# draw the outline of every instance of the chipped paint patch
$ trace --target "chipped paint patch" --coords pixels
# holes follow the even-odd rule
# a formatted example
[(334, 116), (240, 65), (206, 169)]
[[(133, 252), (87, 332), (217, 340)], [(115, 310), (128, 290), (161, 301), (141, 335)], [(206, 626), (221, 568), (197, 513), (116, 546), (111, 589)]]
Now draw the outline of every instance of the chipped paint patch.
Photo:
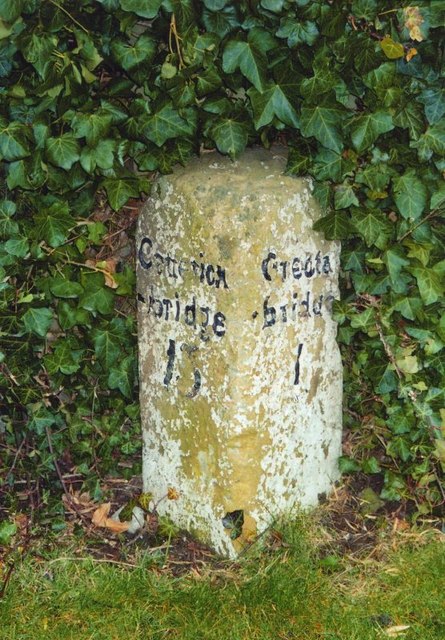
[[(234, 557), (243, 545), (278, 516), (288, 512), (296, 505), (315, 505), (319, 494), (328, 491), (338, 476), (337, 461), (341, 451), (342, 368), (331, 311), (332, 300), (338, 297), (339, 244), (327, 241), (311, 229), (320, 212), (311, 194), (311, 181), (284, 176), (285, 152), (251, 150), (235, 163), (217, 154), (208, 154), (158, 181), (140, 217), (138, 232), (138, 299), (141, 405), (144, 440), (144, 487), (159, 499), (171, 485), (181, 492), (180, 500), (162, 503), (158, 509), (214, 547), (221, 554)], [(233, 540), (223, 525), (224, 515), (242, 510), (244, 522), (240, 536)]]

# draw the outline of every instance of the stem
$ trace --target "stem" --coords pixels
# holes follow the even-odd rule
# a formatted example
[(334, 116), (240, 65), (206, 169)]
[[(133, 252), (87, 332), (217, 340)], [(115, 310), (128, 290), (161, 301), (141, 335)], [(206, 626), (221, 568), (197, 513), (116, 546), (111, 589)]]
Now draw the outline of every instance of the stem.
[(415, 230), (424, 224), (427, 220), (431, 219), (437, 215), (440, 211), (439, 209), (433, 209), (429, 214), (410, 229), (400, 238), (399, 237), (398, 241), (401, 242), (414, 232)]
[(50, 2), (69, 17), (71, 21), (81, 28), (86, 34), (89, 34), (89, 31), (79, 22), (62, 6), (58, 4), (55, 0), (50, 0)]

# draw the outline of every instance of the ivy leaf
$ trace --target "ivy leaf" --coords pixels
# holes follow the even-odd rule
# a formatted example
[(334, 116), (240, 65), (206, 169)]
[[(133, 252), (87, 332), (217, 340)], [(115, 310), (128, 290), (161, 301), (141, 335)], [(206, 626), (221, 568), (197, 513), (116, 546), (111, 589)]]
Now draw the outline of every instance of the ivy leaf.
[(370, 21), (374, 20), (376, 16), (377, 12), (377, 4), (376, 0), (353, 0), (351, 9), (354, 16), (360, 19), (364, 19)]
[(352, 221), (357, 230), (363, 238), (368, 246), (376, 245), (380, 249), (385, 248), (388, 239), (391, 233), (391, 227), (385, 215), (379, 209), (354, 209), (352, 215)]
[(325, 147), (339, 153), (343, 147), (342, 137), (340, 128), (342, 120), (342, 112), (338, 109), (322, 106), (316, 106), (314, 107), (303, 107), (301, 113), (301, 131), (303, 135), (309, 137), (313, 136)]
[(106, 191), (109, 202), (112, 208), (117, 211), (131, 198), (135, 198), (139, 197), (139, 190), (137, 186), (137, 181), (133, 178), (108, 178), (103, 181), (102, 185)]
[(100, 140), (95, 148), (85, 147), (82, 150), (80, 158), (80, 164), (85, 171), (91, 175), (97, 166), (104, 170), (113, 168), (114, 162), (114, 155), (116, 144), (115, 140), (109, 139)]
[(430, 159), (434, 153), (441, 155), (445, 155), (445, 120), (443, 119), (434, 125), (428, 127), (427, 131), (419, 137), (419, 139), (410, 143), (410, 147), (417, 149), (419, 158), (422, 161), (426, 161)]
[(19, 226), (18, 223), (11, 219), (15, 215), (16, 211), (16, 206), (14, 202), (9, 200), (0, 201), (0, 237), (9, 238), (13, 235), (17, 234), (19, 230)]
[(251, 101), (254, 113), (254, 117), (255, 129), (257, 130), (271, 123), (275, 117), (285, 124), (292, 127), (299, 128), (299, 120), (294, 107), (279, 84), (272, 84), (265, 91), (261, 93), (256, 89), (252, 88), (247, 92)]
[(112, 313), (114, 306), (114, 294), (110, 288), (105, 286), (105, 280), (103, 275), (99, 273), (85, 274), (82, 279), (83, 283), (84, 292), (79, 300), (79, 306), (87, 311), (98, 312), (104, 315)]
[(37, 234), (39, 238), (43, 238), (50, 246), (55, 248), (60, 246), (67, 240), (70, 231), (75, 225), (75, 220), (70, 216), (67, 203), (57, 202), (46, 209), (41, 211), (35, 216), (35, 220), (37, 227)]
[(98, 110), (97, 112), (89, 113), (76, 113), (70, 123), (76, 138), (85, 138), (88, 145), (92, 146), (96, 145), (99, 141), (107, 136), (112, 122), (112, 116), (104, 110)]
[(313, 175), (319, 180), (330, 180), (338, 182), (343, 178), (343, 159), (341, 155), (329, 149), (322, 147), (315, 157), (312, 169)]
[(380, 110), (374, 113), (355, 117), (348, 123), (350, 129), (352, 142), (359, 153), (361, 153), (373, 144), (381, 134), (386, 133), (394, 128), (391, 115), (388, 111)]
[(30, 155), (30, 150), (28, 142), (29, 134), (28, 129), (22, 124), (14, 122), (8, 123), (4, 120), (0, 118), (0, 153), (3, 158), (8, 161), (20, 160)]
[(229, 5), (221, 10), (213, 12), (206, 9), (203, 11), (202, 18), (203, 23), (207, 31), (215, 33), (222, 39), (229, 33), (241, 25), (240, 24), (235, 7)]
[(49, 286), (51, 293), (55, 296), (61, 298), (78, 298), (82, 294), (84, 290), (82, 286), (77, 282), (71, 281), (65, 278), (60, 277), (56, 277), (51, 279)]
[(22, 318), (23, 324), (27, 332), (34, 333), (41, 337), (45, 337), (52, 322), (53, 315), (51, 310), (48, 308), (42, 307), (44, 308), (31, 308), (26, 311)]
[(334, 205), (335, 209), (342, 209), (350, 207), (352, 205), (358, 206), (359, 202), (353, 188), (351, 184), (344, 183), (335, 187), (334, 196)]
[[(157, 42), (150, 35), (142, 34), (132, 45), (124, 40), (116, 39), (111, 45), (111, 51), (116, 62), (126, 71), (130, 71), (143, 63), (148, 65), (153, 59), (157, 49)], [(145, 0), (141, 0), (139, 4), (143, 4)]]
[(58, 137), (48, 138), (46, 142), (46, 153), (48, 158), (51, 163), (68, 171), (72, 168), (73, 164), (80, 158), (80, 146), (73, 134), (68, 133)]
[(399, 127), (408, 129), (410, 136), (413, 140), (417, 139), (424, 129), (424, 124), (421, 106), (416, 103), (411, 101), (406, 104), (394, 115), (393, 120), (394, 124)]
[(416, 219), (420, 217), (426, 207), (428, 193), (425, 185), (416, 175), (414, 169), (410, 169), (401, 176), (392, 180), (394, 191), (394, 198), (399, 211), (404, 218), (409, 219)]
[(406, 266), (410, 264), (410, 262), (405, 256), (404, 252), (402, 248), (396, 245), (393, 248), (386, 250), (384, 259), (393, 285), (397, 285), (398, 280), (400, 276), (402, 269)]
[(290, 17), (286, 17), (281, 19), (279, 28), (276, 32), (276, 36), (280, 38), (286, 38), (288, 46), (291, 48), (295, 47), (300, 44), (313, 45), (318, 37), (319, 33), (318, 29), (315, 23), (311, 21), (300, 22), (295, 19)]
[(116, 367), (112, 367), (108, 377), (108, 385), (110, 389), (118, 389), (125, 397), (130, 399), (132, 397), (135, 377), (135, 360), (133, 356), (128, 356), (123, 359), (118, 368)]
[(415, 320), (419, 315), (423, 307), (422, 301), (420, 298), (406, 297), (405, 296), (399, 300), (395, 303), (394, 308), (401, 313), (402, 316), (410, 320)]
[(204, 4), (206, 8), (212, 11), (217, 11), (221, 9), (227, 4), (228, 0), (203, 0)]
[(13, 23), (20, 15), (23, 10), (25, 4), (25, 0), (2, 0), (0, 7), (0, 18), (9, 23)]
[[(194, 134), (196, 127), (196, 123), (193, 118), (186, 120), (174, 109), (170, 102), (168, 103), (158, 111), (144, 120), (144, 125), (141, 132), (148, 140), (153, 142), (160, 148), (168, 139), (184, 137), (190, 137)], [(193, 114), (189, 110), (189, 115)]]
[(425, 267), (415, 267), (408, 270), (413, 274), (416, 279), (421, 298), (426, 305), (436, 302), (443, 295), (444, 291), (443, 277), (441, 278), (440, 274), (435, 272), (434, 269)]
[(230, 118), (218, 120), (212, 128), (211, 132), (219, 151), (224, 154), (228, 154), (233, 160), (245, 149), (248, 138), (248, 130), (247, 125)]
[(162, 3), (162, 0), (119, 0), (121, 8), (125, 11), (132, 12), (141, 17), (151, 19), (156, 17)]
[(25, 258), (29, 250), (29, 245), (28, 241), (26, 237), (17, 237), (10, 239), (4, 243), (4, 248), (7, 253), (16, 257), (21, 258)]
[(128, 340), (126, 339), (124, 321), (119, 318), (114, 318), (105, 328), (93, 329), (92, 336), (96, 357), (101, 364), (104, 370), (108, 370), (119, 360), (122, 355), (122, 350), (123, 346)]
[(424, 104), (424, 111), (429, 124), (435, 124), (440, 121), (445, 112), (445, 90), (442, 88), (425, 88), (418, 98), (419, 101)]
[(392, 59), (403, 58), (405, 51), (403, 45), (399, 43), (394, 41), (391, 37), (387, 35), (380, 41), (380, 45), (384, 52), (387, 58)]
[(237, 68), (240, 68), (241, 73), (250, 81), (259, 92), (263, 91), (265, 87), (265, 81), (267, 70), (267, 57), (254, 45), (248, 41), (230, 40), (227, 44), (223, 53), (222, 64), (224, 72), (230, 74), (234, 72)]
[(33, 33), (29, 38), (25, 38), (22, 48), (22, 52), (24, 57), (37, 71), (41, 79), (46, 79), (52, 64), (54, 64), (54, 59), (52, 55), (57, 48), (57, 39), (54, 35), (40, 32), (38, 33)]
[(340, 240), (345, 239), (350, 235), (351, 229), (351, 223), (350, 219), (346, 213), (342, 211), (336, 211), (325, 216), (316, 221), (313, 226), (314, 231), (322, 231), (328, 240)]
[(53, 353), (46, 355), (44, 358), (45, 365), (48, 372), (51, 376), (59, 371), (65, 375), (71, 375), (77, 372), (81, 368), (80, 361), (85, 351), (80, 349), (76, 349), (67, 339), (57, 343)]
[(265, 9), (272, 12), (276, 13), (280, 13), (284, 5), (284, 0), (261, 0), (260, 5)]

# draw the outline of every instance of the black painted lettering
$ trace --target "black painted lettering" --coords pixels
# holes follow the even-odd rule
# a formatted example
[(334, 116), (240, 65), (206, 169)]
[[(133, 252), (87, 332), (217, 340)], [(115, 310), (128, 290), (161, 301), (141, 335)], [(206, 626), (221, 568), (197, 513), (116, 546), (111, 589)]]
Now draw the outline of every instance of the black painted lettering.
[(141, 294), (138, 291), (137, 296), (137, 300), (142, 303), (145, 303), (146, 301), (145, 297)]
[(300, 358), (302, 351), (303, 347), (303, 343), (299, 343), (297, 349), (297, 356), (294, 369), (294, 385), (298, 385), (300, 380)]
[(285, 323), (287, 322), (287, 305), (284, 305), (280, 307), (280, 308), (282, 315), (282, 322)]
[(177, 266), (177, 260), (169, 255), (167, 255), (165, 259), (166, 261), (166, 267), (168, 276), (171, 277), (175, 279), (178, 277), (176, 268)]
[[(268, 256), (262, 261), (262, 265), (261, 267), (264, 278), (268, 281), (271, 281), (271, 277), (269, 273), (269, 264), (271, 261), (276, 259), (276, 254), (272, 252), (269, 252)], [(273, 265), (272, 263), (272, 268), (276, 268), (276, 263), (274, 263)]]
[(314, 315), (322, 316), (322, 309), (323, 295), (320, 295), (318, 299), (318, 301), (314, 302), (313, 307), (313, 311)]
[(287, 270), (288, 262), (286, 261), (281, 261), (279, 264), (281, 268), (281, 276), (283, 283), (286, 279), (287, 275)]
[(184, 310), (186, 324), (190, 326), (196, 327), (196, 300), (194, 296), (191, 304), (185, 306), (185, 312)]
[(308, 291), (306, 295), (306, 299), (301, 301), (301, 306), (306, 310), (301, 314), (304, 316), (311, 317), (310, 308), (310, 291)]
[(321, 258), (320, 251), (318, 251), (315, 258), (315, 267), (317, 275), (321, 275), (322, 271), (322, 263)]
[(300, 264), (301, 260), (297, 257), (296, 256), (293, 260), (292, 265), (292, 274), (294, 278), (295, 279), (299, 279), (303, 276), (302, 275)]
[(169, 339), (169, 345), (167, 351), (167, 355), (168, 359), (167, 364), (166, 371), (163, 382), (164, 382), (164, 385), (168, 387), (170, 383), (172, 378), (175, 359), (176, 349), (176, 344), (174, 339)]
[(323, 257), (323, 267), (322, 269), (324, 274), (327, 275), (332, 272), (329, 255), (327, 255)]
[(226, 272), (224, 268), (223, 268), (219, 265), (217, 265), (216, 269), (216, 273), (217, 279), (215, 284), (217, 288), (221, 288), (220, 287), (222, 283), (224, 289), (228, 289), (229, 288), (227, 284), (226, 277)]
[(180, 304), (179, 297), (178, 293), (175, 293), (175, 304), (176, 310), (175, 317), (175, 321), (179, 321), (180, 315)]
[(206, 266), (205, 275), (206, 281), (209, 286), (213, 286), (215, 284), (215, 280), (214, 271), (213, 265), (210, 264)]
[(210, 309), (209, 307), (200, 307), (200, 311), (202, 312), (205, 317), (204, 321), (200, 324), (203, 328), (207, 327), (209, 323)]
[(157, 262), (156, 266), (157, 268), (156, 270), (158, 275), (162, 275), (164, 271), (164, 257), (158, 252), (154, 254), (154, 258), (155, 258)]
[(305, 262), (304, 269), (305, 276), (309, 278), (313, 276), (315, 272), (315, 270), (312, 263), (312, 256), (309, 256), (306, 260)]
[(152, 241), (148, 237), (144, 237), (141, 241), (138, 253), (138, 258), (141, 265), (143, 269), (150, 269), (152, 265), (152, 261), (148, 259), (150, 253), (152, 248)]
[(169, 312), (172, 307), (172, 301), (169, 299), (166, 298), (162, 300), (165, 310), (165, 320), (169, 321)]
[(269, 327), (274, 325), (276, 321), (276, 308), (268, 306), (268, 302), (270, 298), (270, 295), (264, 300), (263, 307), (264, 321), (263, 328)]
[(217, 337), (221, 337), (225, 334), (226, 330), (225, 322), (226, 320), (225, 316), (222, 312), (219, 312), (215, 313), (212, 326), (214, 333)]

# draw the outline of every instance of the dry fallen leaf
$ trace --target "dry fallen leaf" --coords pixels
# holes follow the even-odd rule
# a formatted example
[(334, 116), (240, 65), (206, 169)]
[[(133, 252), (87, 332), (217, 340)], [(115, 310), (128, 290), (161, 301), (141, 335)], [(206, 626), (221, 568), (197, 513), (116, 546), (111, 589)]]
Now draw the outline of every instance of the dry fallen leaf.
[(404, 632), (408, 630), (410, 627), (410, 625), (397, 625), (395, 626), (389, 627), (385, 630), (385, 634), (390, 637), (397, 637), (404, 634)]
[(410, 48), (407, 53), (406, 56), (406, 61), (409, 62), (414, 56), (418, 54), (418, 52), (416, 48)]
[(108, 517), (111, 507), (111, 503), (104, 503), (97, 508), (92, 517), (92, 522), (95, 526), (108, 529), (114, 533), (121, 533), (127, 531), (130, 525), (130, 522), (120, 522), (119, 520)]
[(111, 503), (103, 503), (97, 508), (93, 514), (92, 519), (92, 523), (96, 526), (103, 527), (108, 515), (111, 508)]

